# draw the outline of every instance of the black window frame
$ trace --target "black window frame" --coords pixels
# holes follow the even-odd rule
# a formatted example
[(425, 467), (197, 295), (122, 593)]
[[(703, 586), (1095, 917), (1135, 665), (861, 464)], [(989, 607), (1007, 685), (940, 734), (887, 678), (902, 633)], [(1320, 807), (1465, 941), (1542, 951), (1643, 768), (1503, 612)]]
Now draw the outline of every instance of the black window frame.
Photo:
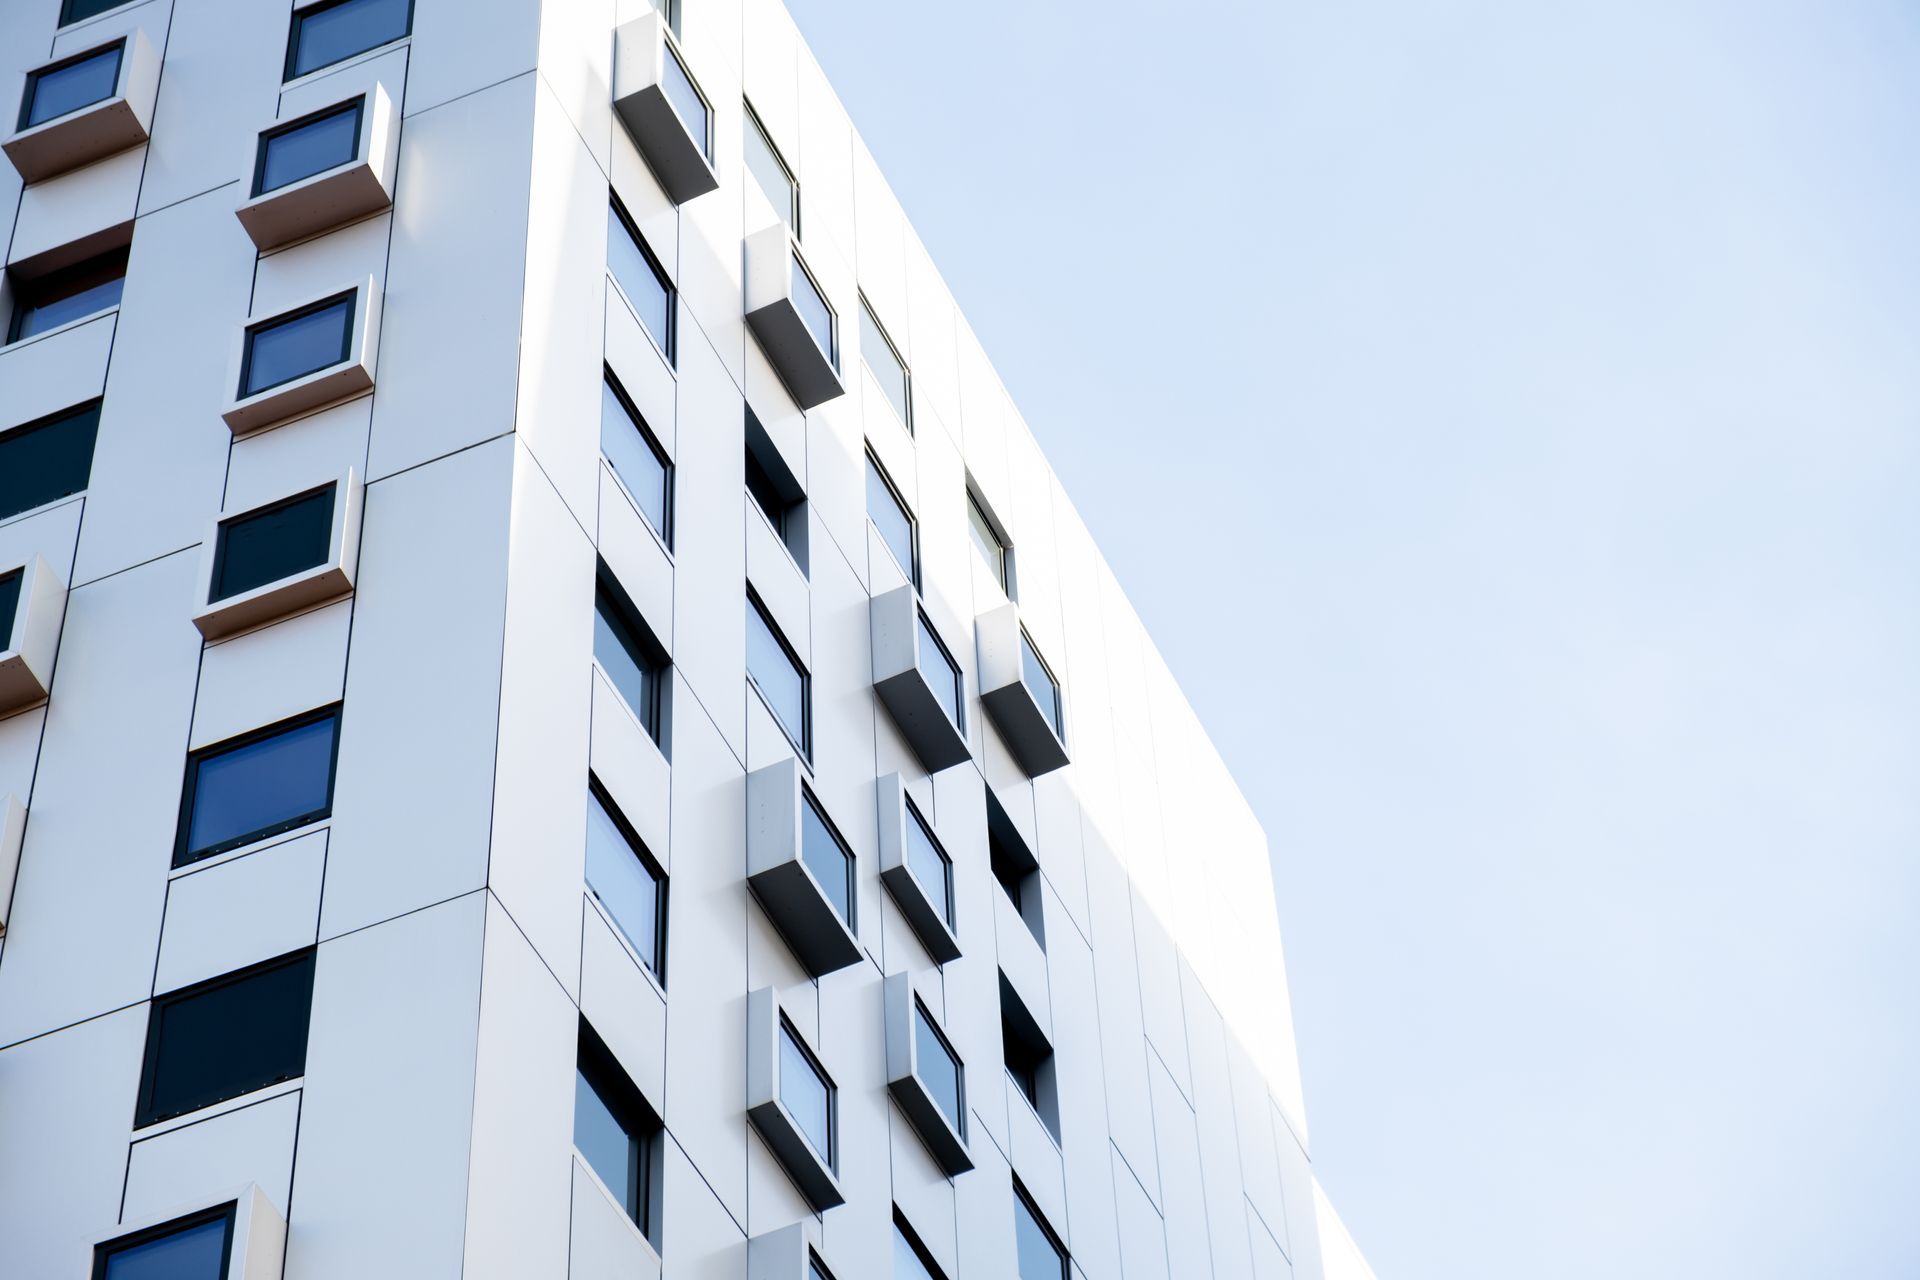
[[(1017, 1175), (1011, 1179), (1014, 1193), (1051, 1246), (1059, 1261), (1059, 1280), (1069, 1280), (1071, 1273), (1071, 1255), (1065, 1244), (1039, 1208), (1031, 1194), (1026, 1191)], [(1032, 1280), (1019, 1275), (1016, 1280)], [(1018, 1267), (1018, 1253), (1014, 1264)]]
[(62, 28), (103, 15), (116, 9), (132, 4), (136, 0), (110, 0), (89, 12), (76, 14), (75, 9), (88, 0), (63, 0), (57, 26)]
[(1001, 803), (990, 787), (985, 790), (989, 865), (994, 879), (1044, 954), (1046, 948), (1041, 904), (1036, 895), (1040, 874), (1038, 861)]
[[(910, 794), (903, 789), (902, 796), (906, 811), (906, 822), (918, 824), (942, 864), (944, 880), (941, 886), (921, 885), (922, 891), (931, 894), (936, 888), (944, 894), (939, 902), (942, 918), (949, 930), (957, 929), (957, 906), (955, 890), (953, 859), (935, 833), (933, 825), (922, 813)], [(903, 848), (903, 862), (917, 883), (920, 878)]]
[[(773, 439), (749, 404), (744, 411), (745, 446), (744, 453), (743, 484), (751, 500), (766, 519), (803, 576), (810, 578), (810, 536), (807, 524), (807, 493), (799, 478), (786, 463)], [(757, 485), (754, 477), (757, 472), (763, 482)]]
[[(675, 507), (676, 471), (674, 462), (610, 365), (603, 365), (603, 383), (611, 391), (646, 446), (651, 451), (663, 472), (662, 522), (665, 527), (654, 531), (666, 549), (672, 551), (676, 511)], [(640, 505), (625, 478), (602, 447), (600, 451), (621, 488), (638, 509)], [(642, 521), (651, 524), (644, 511), (639, 511)]]
[(666, 333), (663, 338), (653, 335), (643, 320), (639, 320), (638, 308), (626, 294), (626, 289), (612, 269), (611, 260), (607, 265), (607, 276), (614, 281), (642, 329), (660, 350), (670, 368), (676, 368), (679, 331), (678, 289), (639, 229), (617, 194), (609, 191), (609, 207), (666, 293)]
[(789, 186), (788, 209), (790, 214), (789, 231), (796, 243), (802, 240), (802, 210), (800, 184), (792, 167), (786, 160), (750, 100), (743, 98), (743, 107), (749, 129), (757, 133), (775, 162), (786, 178)]
[[(34, 68), (27, 73), (17, 119), (16, 132), (48, 125), (118, 96), (127, 52), (128, 37), (124, 35), (117, 39)], [(115, 59), (114, 90), (104, 97), (75, 107), (34, 124), (29, 124), (39, 85), (45, 76), (88, 62), (105, 55), (111, 51)]]
[[(248, 325), (244, 335), (239, 383), (236, 399), (246, 400), (344, 363), (351, 358), (359, 321), (358, 308), (358, 287), (315, 301)], [(249, 387), (256, 342), (260, 334), (343, 304), (347, 303), (346, 322), (342, 333), (340, 354), (332, 361), (256, 388)]]
[[(210, 859), (240, 847), (331, 818), (337, 777), (342, 703), (335, 702), (194, 750), (188, 754), (182, 789), (172, 866), (177, 869)], [(198, 772), (204, 763), (299, 728), (331, 719), (333, 723), (327, 778), (326, 801), (323, 806), (198, 850), (188, 848), (196, 801)]]
[[(918, 628), (931, 640), (946, 664), (951, 678), (955, 715), (951, 720), (953, 727), (964, 737), (967, 732), (967, 709), (964, 671), (923, 608), (917, 608)], [(915, 638), (915, 658), (918, 665), (920, 635), (917, 630)], [(931, 674), (923, 672), (923, 678)]]
[[(588, 781), (589, 795), (597, 801), (633, 854), (653, 880), (655, 888), (655, 922), (652, 957), (641, 956), (642, 963), (664, 991), (666, 984), (667, 937), (668, 933), (669, 877), (600, 779), (590, 771)], [(590, 878), (582, 873), (586, 888), (618, 926), (617, 916), (593, 886)], [(618, 933), (638, 951), (624, 927), (618, 927)]]
[[(803, 781), (801, 785), (801, 803), (804, 810), (810, 810), (819, 820), (841, 854), (845, 878), (844, 888), (847, 910), (841, 920), (849, 935), (858, 938), (859, 903), (858, 898), (858, 856), (810, 785)], [(800, 864), (817, 882), (819, 877), (804, 856), (805, 824), (803, 813), (801, 820), (801, 848), (796, 852)], [(829, 900), (830, 910), (835, 905)]]
[[(789, 246), (789, 256), (793, 267), (806, 282), (827, 312), (829, 321), (829, 347), (823, 353), (837, 376), (842, 370), (842, 349), (841, 318), (824, 288), (796, 248)], [(815, 337), (802, 317), (802, 327), (811, 338)]]
[(995, 577), (1010, 602), (1018, 601), (1013, 541), (1006, 531), (1003, 524), (969, 477), (965, 487), (965, 493), (970, 527), (976, 516), (988, 533), (997, 549), (998, 570)]
[(270, 193), (263, 187), (267, 152), (272, 142), (333, 117), (350, 112), (355, 114), (353, 141), (348, 159), (271, 189), (276, 192), (352, 162), (359, 156), (366, 126), (366, 110), (368, 94), (363, 93), (263, 131), (257, 138), (253, 178), (250, 188), (250, 198), (256, 198)]
[[(901, 371), (905, 412), (898, 414), (909, 436), (915, 435), (913, 380), (912, 369), (863, 291), (858, 291), (858, 302), (864, 314), (886, 346)], [(866, 357), (863, 329), (861, 346), (861, 360), (878, 379), (879, 372)], [(894, 407), (889, 397), (889, 408)]]
[[(839, 1086), (805, 1038), (784, 1011), (779, 1010), (775, 1036), (787, 1036), (798, 1049), (825, 1090), (827, 1107), (827, 1151), (814, 1150), (827, 1168), (837, 1174), (840, 1149), (839, 1120)], [(784, 1087), (784, 1063), (778, 1042), (774, 1045), (776, 1066), (775, 1094), (782, 1107), (786, 1107)], [(796, 1122), (802, 1138), (811, 1148), (812, 1140)]]
[(904, 1242), (931, 1280), (945, 1280), (945, 1274), (921, 1239), (919, 1235), (895, 1205), (892, 1223), (898, 1238)]
[[(868, 464), (877, 475), (890, 496), (908, 522), (911, 547), (911, 565), (901, 566), (917, 596), (922, 591), (920, 523), (915, 513), (872, 448), (868, 447), (864, 452)], [(865, 511), (878, 532), (870, 507)], [(881, 541), (885, 545), (887, 541), (883, 535)], [(889, 554), (893, 548), (888, 544)]]
[[(594, 660), (606, 675), (615, 692), (633, 713), (647, 734), (665, 754), (667, 747), (669, 701), (666, 692), (672, 665), (671, 658), (610, 566), (602, 560), (597, 569), (594, 606), (597, 615), (605, 619), (616, 640), (637, 666), (643, 666), (648, 682), (645, 707), (635, 707), (595, 652)], [(611, 613), (602, 609), (602, 601), (612, 603)]]
[(1064, 743), (1066, 738), (1064, 719), (1064, 696), (1061, 682), (1042, 652), (1022, 624), (1019, 630), (1020, 639), (1025, 647), (1022, 657), (1022, 683), (1039, 706), (1038, 695), (1026, 681), (1024, 660), (1027, 652), (1031, 654), (1047, 678), (1050, 685), (1052, 707), (1040, 707), (1046, 715), (1049, 726), (1055, 737)]
[[(27, 339), (21, 332), (29, 313), (113, 280), (125, 281), (130, 253), (130, 242), (112, 247), (69, 266), (28, 279), (15, 278), (12, 283), (12, 305), (6, 328), (5, 346)], [(115, 309), (121, 304), (117, 301), (110, 307), (100, 307), (99, 312)], [(62, 324), (76, 323), (83, 316)], [(49, 330), (29, 336), (37, 338)]]
[[(962, 1142), (967, 1140), (968, 1091), (966, 1077), (966, 1065), (944, 1029), (918, 994), (913, 993), (911, 1014), (924, 1021), (944, 1050), (954, 1070), (957, 1116), (947, 1117), (941, 1112)], [(916, 1046), (914, 1053), (915, 1074), (930, 1098), (935, 1095), (920, 1068), (917, 1025), (908, 1028)], [(937, 1097), (934, 1104), (939, 1111)]]
[[(318, 949), (311, 945), (156, 996), (151, 1000), (134, 1124), (136, 1130), (199, 1111), (304, 1076), (310, 1037), (313, 978)], [(306, 989), (307, 1027), (300, 1038), (300, 1070), (280, 1074), (182, 1109), (165, 1111), (157, 1110), (153, 1098), (165, 1011), (221, 988), (237, 985), (274, 971), (304, 965), (308, 968)]]
[[(0, 520), (6, 520), (86, 492), (90, 486), (91, 467), (96, 449), (100, 416), (103, 405), (103, 399), (97, 397), (82, 403), (0, 431), (0, 459), (4, 459), (8, 445), (42, 431), (52, 431), (84, 418), (89, 419), (85, 426), (78, 429), (85, 434), (86, 482), (55, 495), (16, 509), (9, 509), (4, 502), (0, 502)], [(0, 471), (0, 477), (16, 474), (29, 474), (24, 468), (17, 472), (10, 468)]]
[(224, 1221), (225, 1229), (218, 1278), (224, 1280), (230, 1272), (238, 1206), (238, 1201), (228, 1201), (95, 1244), (90, 1280), (104, 1280), (114, 1256), (217, 1221)]
[[(591, 1023), (581, 1015), (576, 1050), (576, 1074), (585, 1079), (608, 1112), (639, 1148), (636, 1173), (636, 1214), (633, 1207), (622, 1206), (645, 1238), (658, 1250), (659, 1238), (656, 1211), (659, 1207), (659, 1146), (665, 1127), (662, 1118)], [(589, 1168), (594, 1168), (574, 1141), (578, 1119), (570, 1127), (569, 1144)]]
[(5, 571), (0, 571), (0, 653), (13, 650), (12, 638), (13, 630), (25, 590), (26, 566), (17, 566)]
[(305, 20), (314, 15), (341, 7), (356, 0), (324, 0), (292, 13), (286, 52), (283, 65), (283, 84), (302, 78), (411, 37), (415, 12), (415, 0), (405, 0), (407, 13), (404, 29), (400, 34), (382, 42), (301, 71), (295, 71), (301, 30)]
[[(255, 508), (240, 512), (220, 521), (216, 527), (214, 552), (209, 579), (209, 605), (231, 599), (330, 563), (333, 546), (333, 528), (338, 519), (340, 498), (337, 480), (329, 482)], [(274, 514), (323, 494), (329, 495), (327, 530), (320, 560), (289, 573), (240, 591), (219, 594), (228, 551), (230, 533), (233, 527)]]
[(772, 712), (772, 699), (762, 688), (749, 662), (746, 669), (747, 679), (802, 760), (811, 762), (814, 728), (812, 675), (808, 667), (800, 658), (753, 587), (748, 583), (746, 594), (749, 607), (754, 610), (801, 680), (801, 740), (797, 742), (779, 715)]

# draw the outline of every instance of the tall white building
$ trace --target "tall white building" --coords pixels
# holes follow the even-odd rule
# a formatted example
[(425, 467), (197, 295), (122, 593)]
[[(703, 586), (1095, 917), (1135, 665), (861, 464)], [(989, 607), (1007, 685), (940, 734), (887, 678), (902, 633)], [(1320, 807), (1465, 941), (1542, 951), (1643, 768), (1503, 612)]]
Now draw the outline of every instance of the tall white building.
[(758, 0), (9, 0), (0, 6), (6, 243), (0, 416), (0, 1274), (15, 1280), (298, 1280), (667, 1276), (719, 1280), (1319, 1278), (1321, 1238), (1264, 837), (783, 8)]

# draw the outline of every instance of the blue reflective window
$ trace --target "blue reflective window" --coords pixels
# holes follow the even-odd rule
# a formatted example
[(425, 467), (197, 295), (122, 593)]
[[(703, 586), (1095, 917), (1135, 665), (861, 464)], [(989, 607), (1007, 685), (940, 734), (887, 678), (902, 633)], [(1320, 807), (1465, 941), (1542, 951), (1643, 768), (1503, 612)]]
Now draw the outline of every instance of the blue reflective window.
[(15, 282), (16, 302), (6, 341), (20, 341), (68, 323), (120, 305), (129, 252), (124, 247), (69, 268), (32, 280)]
[(311, 948), (155, 998), (151, 1008), (135, 1127), (152, 1124), (303, 1075), (316, 953)]
[(17, 570), (0, 576), (0, 653), (14, 648), (11, 638), (24, 578), (24, 570)]
[(254, 195), (270, 192), (352, 161), (358, 153), (364, 99), (358, 99), (269, 132), (261, 136)]
[(294, 13), (284, 78), (294, 78), (406, 36), (410, 31), (412, 0), (335, 0)]
[(664, 882), (643, 853), (638, 839), (596, 789), (589, 789), (586, 864), (586, 883), (651, 972), (661, 977), (664, 939), (662, 928)]
[(939, 910), (950, 928), (954, 923), (951, 861), (940, 847), (912, 801), (908, 799), (906, 807), (905, 861), (914, 878)]
[(670, 465), (635, 408), (608, 375), (603, 381), (602, 413), (600, 438), (601, 449), (626, 492), (662, 541), (670, 544), (669, 517), (671, 502)]
[(95, 1250), (93, 1280), (226, 1280), (230, 1254), (234, 1207), (230, 1204), (101, 1245)]
[(579, 1040), (573, 1138), (575, 1147), (644, 1234), (651, 1236), (651, 1163), (648, 1150), (659, 1127), (639, 1093), (600, 1038), (583, 1021)]
[(837, 346), (835, 314), (805, 265), (795, 255), (792, 259), (792, 279), (791, 292), (793, 304), (816, 344), (836, 370), (839, 366)]
[(964, 1111), (964, 1080), (962, 1064), (926, 1011), (916, 999), (914, 1008), (915, 1073), (960, 1137), (965, 1138)]
[(919, 584), (919, 570), (915, 521), (870, 453), (867, 457), (867, 510), (871, 520), (908, 580), (917, 588)]
[(970, 536), (976, 550), (988, 566), (996, 582), (1011, 599), (1013, 592), (1009, 569), (1009, 551), (978, 497), (969, 488), (967, 494), (967, 510)]
[(329, 816), (333, 789), (338, 707), (193, 752), (188, 761), (174, 865), (180, 866)]
[(657, 646), (648, 638), (628, 606), (604, 579), (596, 586), (595, 658), (645, 730), (658, 743), (661, 735), (661, 704), (660, 687), (665, 665), (657, 656)]
[(1061, 700), (1057, 683), (1023, 629), (1021, 636), (1022, 680), (1046, 717), (1057, 737), (1064, 737)]
[(831, 1167), (835, 1160), (833, 1137), (834, 1125), (833, 1086), (783, 1017), (780, 1026), (779, 1093), (781, 1103), (822, 1160)]
[(617, 206), (610, 204), (608, 216), (608, 264), (611, 274), (639, 320), (670, 363), (674, 357), (674, 291), (665, 274), (642, 242), (638, 233)]
[(962, 676), (960, 670), (923, 615), (918, 615), (917, 622), (918, 667), (951, 723), (964, 731), (962, 704)]
[(708, 160), (712, 160), (712, 134), (710, 109), (685, 67), (678, 53), (670, 43), (663, 48), (663, 91), (669, 103)]
[(746, 606), (746, 654), (748, 675), (792, 743), (803, 756), (810, 753), (810, 700), (807, 674), (755, 600), (749, 595)]
[(861, 302), (861, 356), (903, 423), (912, 429), (909, 373), (906, 366), (863, 296)]
[(353, 331), (353, 294), (321, 302), (254, 327), (248, 330), (239, 395), (248, 397), (342, 362), (350, 356)]
[(851, 931), (854, 927), (853, 906), (853, 855), (827, 820), (810, 793), (803, 791), (801, 842), (801, 859), (819, 884), (832, 906)]
[(124, 45), (123, 40), (111, 46), (33, 71), (28, 77), (18, 128), (25, 129), (58, 118), (115, 96)]
[(930, 1262), (926, 1260), (916, 1243), (910, 1240), (897, 1221), (893, 1233), (893, 1259), (892, 1280), (941, 1280), (939, 1274)]
[(98, 401), (80, 408), (68, 410), (0, 434), (0, 520), (87, 489), (100, 411)]
[(210, 602), (220, 601), (328, 562), (335, 490), (331, 485), (320, 490), (290, 499), (222, 523), (218, 529)]
[(746, 121), (743, 142), (744, 157), (747, 168), (772, 204), (775, 210), (797, 238), (800, 233), (800, 207), (797, 183), (750, 106), (745, 111)]
[(1065, 1252), (1057, 1243), (1024, 1192), (1016, 1184), (1014, 1204), (1017, 1268), (1019, 1280), (1066, 1280), (1067, 1262)]

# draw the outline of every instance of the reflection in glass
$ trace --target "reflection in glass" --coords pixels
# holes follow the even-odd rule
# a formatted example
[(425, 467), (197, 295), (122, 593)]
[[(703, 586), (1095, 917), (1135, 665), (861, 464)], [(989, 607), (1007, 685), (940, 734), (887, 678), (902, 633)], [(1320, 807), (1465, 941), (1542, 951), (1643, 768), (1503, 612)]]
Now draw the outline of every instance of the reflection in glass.
[(1016, 1188), (1014, 1203), (1017, 1267), (1020, 1280), (1064, 1280), (1066, 1269), (1065, 1258), (1044, 1227), (1023, 1193)]
[(337, 714), (333, 712), (260, 737), (194, 757), (189, 764), (188, 827), (176, 866), (325, 817), (330, 810)]
[(911, 426), (908, 372), (867, 303), (861, 299), (861, 355), (903, 423)]
[(668, 537), (669, 468), (636, 415), (610, 381), (603, 381), (602, 411), (600, 440), (602, 451), (637, 508), (664, 542)]
[(908, 801), (906, 808), (905, 860), (912, 875), (940, 911), (950, 928), (954, 922), (950, 861), (932, 837), (916, 808)]
[(801, 843), (801, 858), (842, 920), (852, 929), (852, 857), (820, 813), (811, 795), (803, 792)]
[(223, 1215), (147, 1241), (115, 1250), (107, 1256), (102, 1274), (104, 1280), (224, 1280), (222, 1265), (226, 1255), (230, 1216)]
[(596, 586), (594, 656), (615, 688), (651, 737), (659, 740), (659, 719), (658, 668), (648, 655), (648, 648), (621, 605), (603, 583)]
[(831, 1166), (835, 1160), (832, 1139), (832, 1089), (784, 1019), (780, 1026), (779, 1090), (781, 1103), (822, 1160)]
[(961, 673), (922, 615), (917, 617), (918, 664), (921, 672), (950, 722), (957, 728), (963, 728), (961, 705)]
[(359, 100), (263, 137), (255, 195), (266, 193), (352, 161), (357, 154), (363, 104)]
[(406, 36), (410, 30), (411, 0), (341, 0), (337, 3), (312, 7), (295, 14), (286, 78), (291, 79)]
[(834, 367), (838, 368), (834, 313), (803, 264), (795, 257), (791, 263), (792, 279), (791, 291), (793, 304), (816, 344)]
[(747, 670), (759, 692), (795, 747), (804, 755), (810, 750), (806, 676), (774, 631), (772, 625), (750, 598), (746, 605), (746, 648)]
[(915, 1060), (916, 1074), (957, 1134), (964, 1138), (962, 1066), (917, 1000), (914, 1007)]
[(223, 600), (325, 563), (329, 559), (334, 496), (333, 486), (221, 524), (213, 574), (211, 601)]
[(670, 362), (673, 356), (671, 323), (672, 309), (672, 290), (664, 276), (641, 246), (636, 234), (611, 204), (608, 215), (608, 267), (640, 322)]
[(1057, 738), (1064, 736), (1058, 685), (1023, 630), (1021, 636), (1022, 680), (1046, 717)]
[(867, 506), (869, 517), (908, 580), (917, 587), (919, 582), (913, 519), (897, 497), (872, 456), (867, 456)]
[(711, 128), (708, 107), (674, 49), (668, 44), (663, 50), (662, 70), (663, 78), (662, 88), (669, 103), (708, 160), (712, 158)]
[(124, 47), (123, 42), (70, 62), (32, 73), (19, 128), (24, 129), (55, 119), (114, 96)]
[(250, 396), (347, 360), (352, 344), (352, 295), (250, 329), (240, 395)]
[(651, 972), (659, 976), (661, 881), (643, 859), (631, 837), (608, 809), (597, 792), (589, 790), (586, 866), (586, 882)]

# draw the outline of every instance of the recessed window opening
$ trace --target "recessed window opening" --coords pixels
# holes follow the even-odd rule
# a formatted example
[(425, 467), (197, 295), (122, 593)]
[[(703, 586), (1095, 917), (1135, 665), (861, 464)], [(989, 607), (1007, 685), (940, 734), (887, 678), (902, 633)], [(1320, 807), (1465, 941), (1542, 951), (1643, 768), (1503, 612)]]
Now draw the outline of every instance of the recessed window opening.
[(600, 439), (602, 452), (624, 490), (664, 544), (671, 546), (672, 466), (667, 455), (611, 371), (604, 372)]
[(910, 377), (908, 367), (863, 294), (860, 300), (861, 324), (861, 356), (903, 424), (912, 432)]
[(866, 455), (867, 471), (867, 508), (870, 519), (907, 579), (917, 590), (920, 585), (916, 521), (898, 491), (870, 452)]
[(272, 129), (260, 136), (253, 195), (262, 195), (353, 161), (358, 153), (366, 99), (358, 98)]
[(97, 400), (0, 433), (0, 520), (84, 491), (88, 487), (101, 406)]
[(174, 862), (176, 868), (329, 817), (333, 792), (339, 717), (338, 705), (302, 715), (193, 752), (188, 758)]
[(1058, 1091), (1052, 1048), (1038, 1022), (1002, 973), (999, 978), (999, 990), (1004, 1064), (1009, 1078), (1055, 1140), (1059, 1141)]
[(156, 998), (151, 1007), (135, 1127), (142, 1127), (300, 1076), (304, 1073), (315, 958), (314, 950), (309, 948)]
[(996, 880), (1037, 942), (1045, 948), (1040, 878), (1037, 862), (1010, 817), (990, 789), (986, 793), (988, 824), (988, 846), (991, 870)]
[(297, 11), (293, 16), (284, 76), (287, 81), (408, 36), (411, 27), (412, 0), (334, 0)]
[(350, 292), (311, 304), (296, 311), (250, 327), (246, 335), (239, 395), (246, 398), (346, 361), (352, 352), (354, 292)]
[(224, 600), (328, 562), (337, 486), (329, 485), (221, 523), (218, 529), (212, 576), (211, 603)]
[(811, 754), (810, 680), (808, 674), (755, 595), (749, 590), (745, 609), (747, 675), (798, 753), (804, 758)]
[(655, 1228), (657, 1143), (662, 1127), (658, 1118), (599, 1035), (582, 1019), (579, 1026), (573, 1139), (576, 1150), (650, 1242), (658, 1244)]
[(586, 884), (651, 973), (664, 983), (664, 964), (666, 879), (630, 824), (595, 778), (589, 784), (586, 863)]
[(1019, 1280), (1068, 1280), (1067, 1252), (1016, 1178), (1014, 1185), (1014, 1208), (1017, 1272)]
[(749, 407), (745, 412), (745, 446), (744, 469), (745, 486), (753, 502), (785, 546), (803, 575), (808, 573), (808, 535), (805, 492), (773, 440)]
[(974, 547), (998, 584), (1010, 600), (1015, 598), (1010, 544), (983, 501), (969, 484), (966, 493), (969, 534)]
[(71, 322), (120, 306), (130, 249), (124, 245), (85, 261), (33, 279), (17, 279), (13, 282), (14, 306), (6, 338), (9, 343), (25, 340)]
[(15, 648), (12, 638), (25, 572), (23, 568), (0, 575), (0, 653)]
[(798, 183), (751, 105), (745, 105), (746, 126), (744, 132), (743, 147), (746, 166), (782, 220), (797, 240), (800, 236), (800, 197)]
[(830, 1169), (836, 1167), (836, 1090), (830, 1079), (782, 1013), (779, 1028), (779, 1100), (815, 1152)]
[(643, 327), (671, 365), (675, 353), (674, 289), (664, 270), (647, 247), (632, 221), (615, 200), (608, 205), (608, 265), (610, 273)]
[(594, 658), (648, 735), (658, 744), (664, 744), (666, 674), (669, 665), (664, 651), (645, 626), (631, 600), (603, 564), (596, 583), (595, 608)]
[(122, 40), (106, 48), (90, 51), (35, 70), (28, 74), (19, 120), (18, 128), (24, 130), (70, 114), (115, 96), (126, 41)]

